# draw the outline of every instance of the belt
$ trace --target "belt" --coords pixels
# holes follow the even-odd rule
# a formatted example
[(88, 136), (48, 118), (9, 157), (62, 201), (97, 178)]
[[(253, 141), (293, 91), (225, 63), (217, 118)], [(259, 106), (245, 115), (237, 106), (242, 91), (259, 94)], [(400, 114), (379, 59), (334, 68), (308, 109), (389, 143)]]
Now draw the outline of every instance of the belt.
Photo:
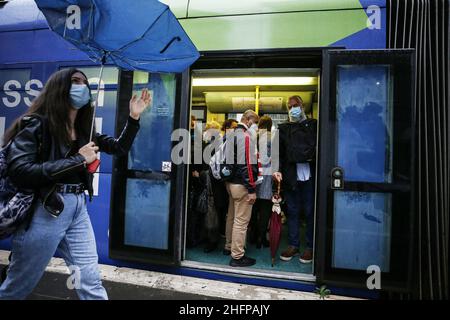
[(56, 184), (56, 192), (63, 193), (72, 193), (79, 194), (84, 192), (85, 189), (86, 191), (85, 185), (82, 183), (78, 183), (80, 184)]

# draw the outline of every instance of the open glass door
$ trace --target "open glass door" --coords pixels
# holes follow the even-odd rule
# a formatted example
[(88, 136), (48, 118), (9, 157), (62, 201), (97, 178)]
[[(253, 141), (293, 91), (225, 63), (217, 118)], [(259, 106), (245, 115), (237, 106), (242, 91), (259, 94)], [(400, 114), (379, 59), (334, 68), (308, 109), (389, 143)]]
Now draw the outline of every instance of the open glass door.
[(176, 264), (180, 261), (182, 236), (182, 208), (184, 204), (183, 182), (185, 166), (172, 166), (171, 152), (173, 143), (171, 137), (174, 128), (186, 127), (188, 110), (181, 109), (182, 102), (188, 93), (182, 88), (189, 88), (182, 85), (186, 74), (169, 74), (121, 71), (120, 76), (118, 110), (116, 119), (116, 134), (120, 134), (129, 114), (128, 103), (132, 94), (139, 94), (144, 88), (148, 88), (152, 97), (152, 103), (149, 109), (141, 115), (140, 128), (128, 156), (114, 158), (111, 200), (110, 228), (109, 232), (110, 254), (111, 258), (151, 263)]
[(412, 233), (415, 208), (414, 203), (414, 110), (414, 52), (410, 50), (379, 50), (369, 51), (325, 50), (323, 56), (322, 85), (320, 115), (320, 142), (317, 208), (318, 218), (317, 222), (316, 271), (319, 283), (366, 288), (368, 278), (376, 272), (379, 280), (372, 278), (370, 283), (384, 290), (407, 290), (410, 282), (413, 245)]

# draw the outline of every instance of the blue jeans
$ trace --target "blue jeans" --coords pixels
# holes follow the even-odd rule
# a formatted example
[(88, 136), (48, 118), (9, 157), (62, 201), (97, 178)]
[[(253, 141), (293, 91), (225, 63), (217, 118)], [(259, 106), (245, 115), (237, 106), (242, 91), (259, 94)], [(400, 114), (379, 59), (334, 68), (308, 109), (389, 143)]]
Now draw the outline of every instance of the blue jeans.
[(298, 181), (294, 189), (285, 191), (287, 212), (288, 232), (288, 239), (289, 245), (299, 249), (300, 244), (299, 235), (299, 216), (302, 209), (305, 215), (306, 221), (306, 246), (309, 250), (313, 248), (313, 238), (314, 216), (314, 178), (312, 177), (307, 181)]
[(58, 218), (54, 218), (43, 208), (41, 200), (37, 201), (33, 217), (27, 230), (23, 227), (14, 234), (12, 241), (12, 255), (6, 279), (0, 287), (0, 299), (25, 299), (32, 291), (38, 283), (44, 273), (49, 261), (57, 250), (70, 268), (72, 279), (79, 278), (72, 283), (80, 299), (107, 299), (107, 293), (102, 285), (98, 265), (98, 259), (94, 234), (86, 206), (85, 193), (80, 194), (62, 194), (64, 201), (64, 209)]

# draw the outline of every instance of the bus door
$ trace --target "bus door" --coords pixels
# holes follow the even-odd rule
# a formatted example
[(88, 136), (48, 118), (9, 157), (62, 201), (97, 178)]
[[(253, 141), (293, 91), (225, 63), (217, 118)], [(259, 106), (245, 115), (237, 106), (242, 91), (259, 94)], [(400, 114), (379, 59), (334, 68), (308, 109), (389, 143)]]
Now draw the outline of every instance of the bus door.
[[(172, 160), (171, 151), (178, 150), (180, 139), (176, 135), (171, 142), (173, 129), (190, 127), (190, 69), (181, 74), (166, 74), (120, 71), (119, 78), (115, 135), (119, 135), (129, 115), (128, 104), (132, 94), (139, 94), (143, 88), (148, 88), (152, 95), (152, 106), (140, 116), (140, 129), (128, 156), (113, 157), (109, 231), (109, 256), (114, 259), (139, 262), (147, 264), (163, 264), (176, 265), (180, 263), (184, 253), (185, 221), (185, 213), (187, 189), (187, 165), (179, 165)], [(320, 68), (321, 49), (292, 49), (259, 50), (255, 52), (247, 50), (207, 52), (192, 66), (192, 70), (197, 69), (274, 68)]]
[(116, 123), (116, 136), (119, 135), (129, 116), (129, 101), (133, 93), (139, 95), (144, 88), (148, 88), (152, 97), (151, 107), (141, 115), (139, 131), (128, 156), (114, 157), (112, 181), (109, 238), (109, 252), (111, 258), (157, 264), (177, 264), (181, 258), (182, 212), (183, 212), (185, 192), (180, 192), (185, 186), (185, 166), (172, 165), (171, 153), (174, 142), (170, 140), (174, 129), (188, 127), (188, 111), (180, 107), (186, 105), (189, 86), (188, 72), (181, 74), (170, 74), (121, 71), (119, 84)]
[(414, 195), (414, 125), (415, 119), (414, 88), (414, 50), (374, 50), (370, 51), (324, 50), (323, 62), (320, 110), (319, 149), (319, 172), (317, 202), (316, 241), (315, 257), (317, 282), (321, 284), (399, 291), (407, 290), (410, 283), (413, 247), (412, 231), (415, 214)]

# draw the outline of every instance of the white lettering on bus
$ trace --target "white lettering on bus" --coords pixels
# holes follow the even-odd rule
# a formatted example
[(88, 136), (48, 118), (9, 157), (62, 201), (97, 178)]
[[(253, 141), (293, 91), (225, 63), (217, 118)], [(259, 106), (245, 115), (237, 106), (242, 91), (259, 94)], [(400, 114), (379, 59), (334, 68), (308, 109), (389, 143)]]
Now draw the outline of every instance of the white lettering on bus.
[[(4, 97), (2, 98), (3, 104), (7, 107), (12, 108), (18, 106), (20, 102), (21, 98), (20, 92), (16, 91), (16, 90), (21, 88), (21, 85), (19, 81), (15, 80), (10, 80), (6, 81), (3, 88), (4, 92), (8, 97)], [(13, 98), (13, 101), (10, 101), (9, 98)]]
[[(29, 96), (32, 96), (33, 98), (37, 97), (40, 91), (43, 87), (43, 85), (41, 81), (37, 79), (32, 79), (25, 84), (25, 89)], [(24, 101), (28, 107), (30, 107), (32, 102), (30, 98), (25, 96)], [(32, 85), (35, 85), (38, 90), (32, 89)]]
[[(16, 80), (12, 79), (5, 82), (4, 87), (3, 85), (3, 90), (6, 96), (2, 98), (2, 101), (5, 106), (9, 108), (17, 107), (20, 103), (22, 98), (19, 90), (23, 87), (20, 82)], [(41, 81), (37, 79), (31, 79), (25, 83), (25, 93), (34, 98), (38, 95), (40, 91), (43, 87), (43, 85)], [(32, 100), (29, 96), (24, 97), (24, 101), (27, 106), (31, 106)]]

